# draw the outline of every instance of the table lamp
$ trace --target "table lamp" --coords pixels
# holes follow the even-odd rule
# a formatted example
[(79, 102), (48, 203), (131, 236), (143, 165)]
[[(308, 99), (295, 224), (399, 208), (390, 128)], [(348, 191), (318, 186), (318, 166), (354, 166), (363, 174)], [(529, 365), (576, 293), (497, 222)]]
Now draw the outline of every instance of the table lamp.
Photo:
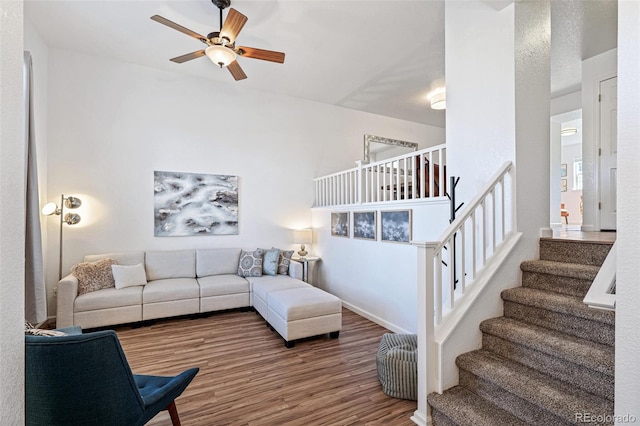
[(303, 259), (308, 253), (305, 248), (305, 244), (312, 244), (312, 229), (302, 229), (300, 230), (294, 230), (294, 244), (300, 244), (300, 249), (297, 254)]

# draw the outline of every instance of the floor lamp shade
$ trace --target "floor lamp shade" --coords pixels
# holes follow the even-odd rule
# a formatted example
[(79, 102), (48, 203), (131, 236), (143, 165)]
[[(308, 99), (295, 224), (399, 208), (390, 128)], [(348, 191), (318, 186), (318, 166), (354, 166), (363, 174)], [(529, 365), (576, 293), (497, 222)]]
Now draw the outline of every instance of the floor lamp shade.
[(46, 216), (56, 215), (60, 216), (59, 243), (59, 281), (62, 277), (63, 242), (63, 224), (74, 225), (80, 222), (81, 218), (79, 214), (68, 212), (63, 215), (63, 211), (65, 208), (70, 209), (75, 209), (81, 206), (82, 202), (79, 198), (71, 196), (66, 197), (62, 193), (60, 207), (57, 206), (55, 202), (47, 203), (41, 210), (42, 214)]

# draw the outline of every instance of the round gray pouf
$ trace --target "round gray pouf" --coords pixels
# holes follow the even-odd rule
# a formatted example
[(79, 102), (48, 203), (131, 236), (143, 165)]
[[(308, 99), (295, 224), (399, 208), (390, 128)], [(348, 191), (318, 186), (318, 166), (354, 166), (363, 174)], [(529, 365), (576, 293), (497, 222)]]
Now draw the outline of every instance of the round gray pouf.
[(412, 400), (417, 400), (417, 335), (413, 334), (398, 334), (386, 333), (382, 337), (376, 357), (376, 361), (379, 380), (382, 386), (382, 390), (386, 395), (397, 398)]

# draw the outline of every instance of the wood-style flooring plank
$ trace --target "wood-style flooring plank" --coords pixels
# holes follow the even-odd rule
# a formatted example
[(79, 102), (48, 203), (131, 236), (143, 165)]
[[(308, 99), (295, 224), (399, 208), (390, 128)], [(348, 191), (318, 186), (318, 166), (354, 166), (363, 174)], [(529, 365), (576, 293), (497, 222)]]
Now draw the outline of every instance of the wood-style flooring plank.
[[(263, 319), (254, 312), (231, 311), (215, 313), (208, 317), (165, 319), (136, 329), (128, 326), (115, 328), (134, 374), (175, 375), (190, 367), (200, 367), (200, 372), (176, 403), (177, 408), (183, 425), (221, 426), (226, 425), (269, 426), (289, 425), (293, 426), (414, 425), (410, 418), (416, 408), (416, 402), (392, 398), (382, 393), (377, 375), (375, 357), (384, 328), (348, 310), (343, 309), (343, 329), (338, 340), (323, 336), (302, 340), (292, 349), (285, 348), (279, 335), (269, 329)], [(168, 413), (163, 411), (148, 424), (155, 426), (172, 425)]]

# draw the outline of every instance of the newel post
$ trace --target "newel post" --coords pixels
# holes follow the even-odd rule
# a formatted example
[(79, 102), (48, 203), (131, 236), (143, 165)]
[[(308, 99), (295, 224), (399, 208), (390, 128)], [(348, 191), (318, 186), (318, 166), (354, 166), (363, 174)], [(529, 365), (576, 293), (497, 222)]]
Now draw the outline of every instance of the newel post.
[(437, 364), (434, 338), (434, 259), (437, 242), (411, 242), (417, 249), (417, 282), (418, 316), (417, 338), (418, 344), (418, 394), (417, 409), (411, 419), (415, 424), (424, 425), (431, 424), (427, 402), (427, 394), (435, 389), (434, 382), (435, 378), (434, 368)]

